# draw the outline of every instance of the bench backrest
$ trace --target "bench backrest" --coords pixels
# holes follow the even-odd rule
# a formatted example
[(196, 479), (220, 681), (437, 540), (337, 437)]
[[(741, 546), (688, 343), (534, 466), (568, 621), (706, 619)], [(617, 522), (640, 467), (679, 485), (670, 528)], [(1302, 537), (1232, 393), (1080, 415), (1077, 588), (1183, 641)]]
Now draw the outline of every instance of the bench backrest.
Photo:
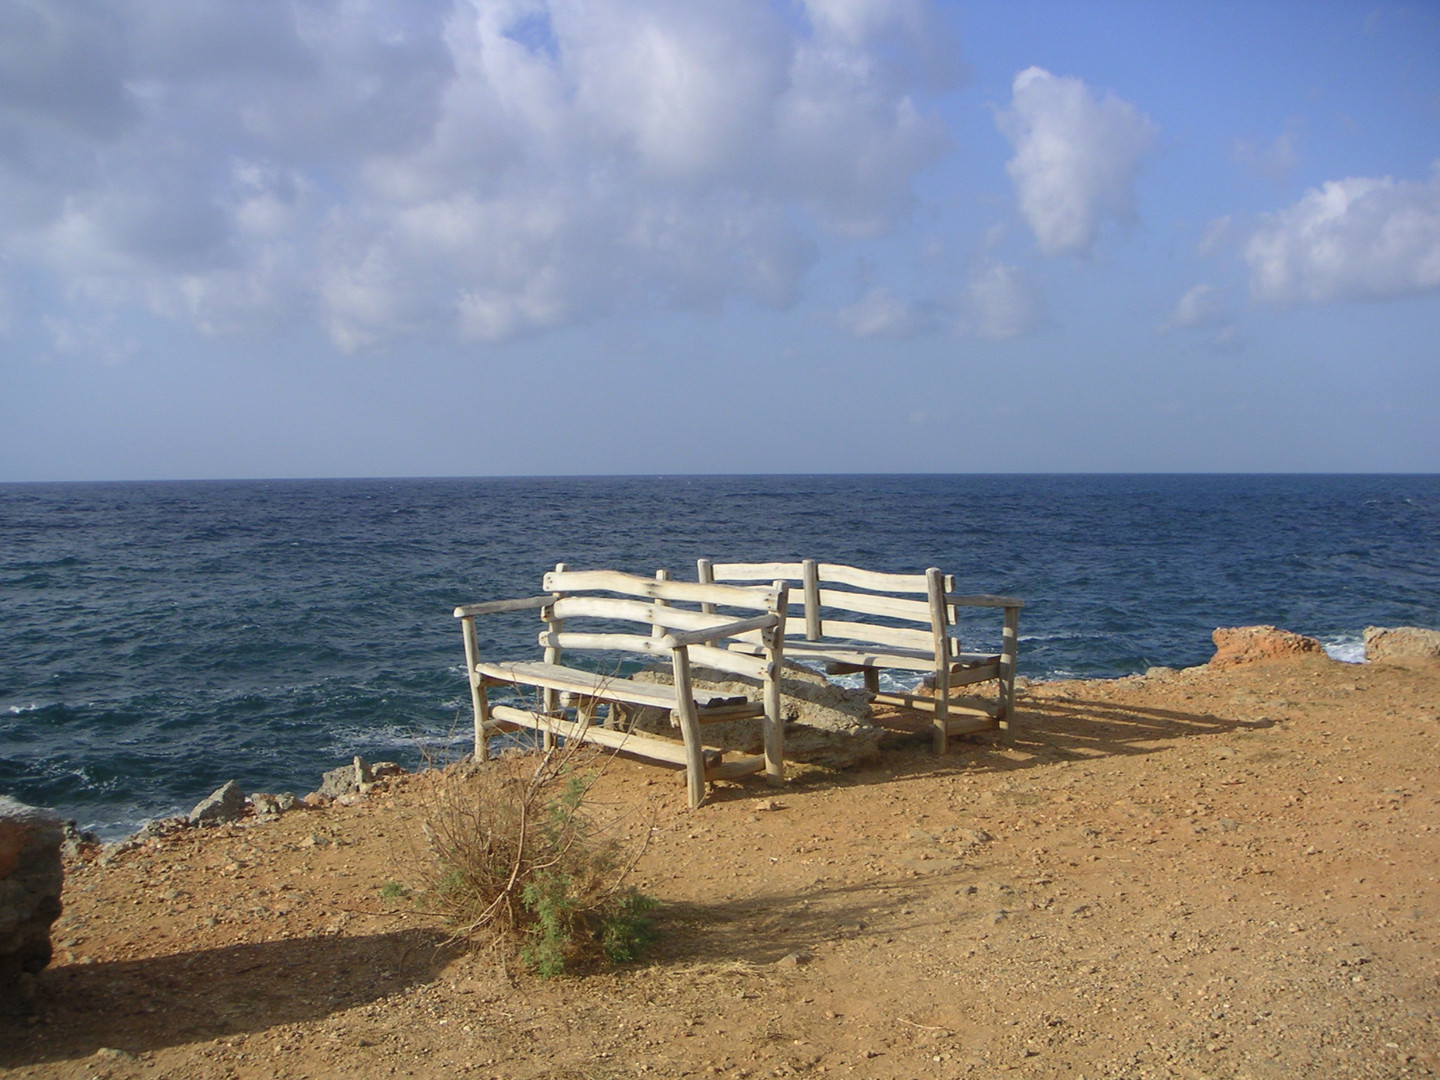
[[(725, 641), (762, 634), (752, 626), (778, 616), (776, 641), (783, 640), (788, 586), (774, 583), (758, 586), (671, 581), (663, 571), (652, 579), (615, 571), (573, 571), (562, 566), (544, 575), (543, 587), (552, 597), (539, 613), (547, 626), (538, 637), (548, 663), (559, 663), (564, 649), (630, 652), (668, 657), (679, 641), (685, 643), (692, 662), (734, 674), (763, 679), (769, 669), (768, 659), (725, 649)], [(714, 643), (686, 641), (687, 636), (727, 626), (734, 631)], [(586, 629), (575, 629), (576, 620)]]
[(810, 559), (791, 563), (715, 563), (703, 558), (697, 563), (700, 583), (741, 582), (764, 580), (795, 582), (799, 587), (790, 593), (790, 610), (804, 617), (787, 625), (787, 633), (812, 641), (839, 640), (931, 652), (946, 657), (952, 647), (949, 632), (954, 620), (945, 596), (953, 590), (953, 581), (934, 567), (921, 574), (884, 573)]

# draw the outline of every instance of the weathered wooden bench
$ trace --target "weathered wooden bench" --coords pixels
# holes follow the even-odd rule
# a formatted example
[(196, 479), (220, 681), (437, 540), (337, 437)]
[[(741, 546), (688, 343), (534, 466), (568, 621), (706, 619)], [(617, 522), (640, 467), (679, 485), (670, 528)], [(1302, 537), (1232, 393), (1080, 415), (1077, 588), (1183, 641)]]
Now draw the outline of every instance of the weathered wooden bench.
[[(562, 564), (543, 577), (544, 596), (461, 605), (453, 613), (461, 620), (474, 715), (475, 757), (487, 761), (491, 736), (526, 728), (541, 732), (548, 743), (556, 737), (577, 739), (686, 769), (690, 807), (702, 803), (709, 782), (764, 771), (770, 783), (784, 782), (783, 718), (780, 707), (779, 676), (784, 646), (788, 585), (779, 582), (759, 587), (670, 581), (663, 571), (652, 579), (615, 571), (571, 571)], [(482, 660), (476, 617), (536, 609), (545, 625), (539, 636), (542, 660)], [(722, 751), (703, 744), (700, 725), (709, 720), (729, 720), (761, 717), (765, 753), (726, 762)], [(758, 680), (763, 690), (759, 701), (713, 700), (692, 686), (691, 662)], [(670, 659), (673, 684), (643, 682), (618, 675), (619, 662), (606, 662), (605, 655), (618, 653)], [(668, 711), (682, 738), (678, 740), (626, 730), (625, 711), (640, 705)], [(532, 708), (489, 702), (487, 688), (500, 685), (529, 689), (536, 697)], [(566, 652), (581, 653), (583, 667), (562, 663)], [(743, 633), (748, 643), (743, 652), (727, 648)]]
[[(799, 584), (791, 594), (791, 612), (803, 612), (803, 621), (792, 618), (787, 628), (786, 656), (793, 661), (820, 661), (828, 674), (860, 673), (876, 701), (932, 713), (935, 752), (945, 753), (950, 736), (995, 729), (1012, 738), (1015, 720), (1014, 684), (1021, 600), (1012, 597), (955, 594), (953, 577), (931, 567), (922, 574), (882, 573), (808, 559), (793, 563), (715, 563), (701, 558), (697, 570), (701, 583), (783, 581)], [(958, 611), (969, 608), (1003, 608), (1002, 645), (999, 653), (965, 652), (960, 644)], [(933, 689), (933, 696), (880, 690), (879, 673), (887, 668), (921, 674)], [(990, 681), (998, 685), (993, 702), (957, 697), (954, 691)], [(753, 639), (741, 647), (753, 651), (759, 644)]]

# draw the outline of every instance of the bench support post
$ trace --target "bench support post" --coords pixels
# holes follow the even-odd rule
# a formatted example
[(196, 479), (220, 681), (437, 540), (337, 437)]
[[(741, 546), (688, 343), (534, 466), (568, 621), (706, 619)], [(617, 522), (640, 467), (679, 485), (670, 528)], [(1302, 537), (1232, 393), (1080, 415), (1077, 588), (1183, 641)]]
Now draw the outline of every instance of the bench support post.
[(944, 578), (940, 570), (932, 567), (925, 571), (935, 654), (935, 713), (933, 721), (933, 745), (936, 755), (944, 755), (948, 749), (948, 710), (950, 686), (951, 648)]
[(762, 637), (769, 657), (764, 689), (764, 751), (767, 784), (780, 787), (785, 781), (784, 758), (784, 717), (782, 709), (781, 680), (783, 672), (784, 618), (788, 603), (788, 583), (778, 580), (773, 585), (779, 591), (775, 610), (782, 616), (778, 625), (763, 632)]
[(1006, 606), (1005, 610), (999, 682), (998, 719), (1000, 729), (1006, 741), (1013, 741), (1016, 729), (1015, 718), (1015, 694), (1014, 685), (1018, 647), (1018, 632), (1019, 608)]
[(478, 645), (473, 614), (462, 618), (462, 630), (474, 715), (474, 758), (481, 762), (488, 761), (488, 738), (486, 727), (490, 719), (487, 697), (482, 677), (477, 667), (479, 663)]
[(686, 755), (687, 787), (689, 805), (692, 810), (702, 805), (706, 792), (704, 752), (694, 700), (688, 650), (682, 647), (672, 650), (672, 667), (676, 698), (675, 716), (680, 727)]

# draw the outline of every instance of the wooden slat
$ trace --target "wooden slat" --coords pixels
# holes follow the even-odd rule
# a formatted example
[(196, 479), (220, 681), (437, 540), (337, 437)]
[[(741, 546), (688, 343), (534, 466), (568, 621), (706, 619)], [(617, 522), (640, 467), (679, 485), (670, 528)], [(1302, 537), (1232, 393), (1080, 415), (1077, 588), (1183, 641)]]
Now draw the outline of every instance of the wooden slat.
[(777, 579), (791, 579), (798, 582), (803, 578), (802, 563), (710, 563), (706, 559), (713, 581), (722, 582), (755, 581), (771, 582)]
[(722, 614), (709, 614), (691, 609), (660, 606), (647, 601), (588, 595), (567, 595), (554, 602), (552, 610), (559, 618), (590, 617), (639, 622), (664, 628), (686, 631), (703, 630), (733, 622), (733, 617)]
[(780, 620), (777, 615), (769, 613), (763, 615), (741, 620), (735, 620), (701, 630), (687, 631), (673, 631), (669, 636), (673, 643), (677, 646), (705, 643), (765, 630), (777, 626)]
[(893, 667), (916, 671), (934, 671), (934, 656), (926, 650), (915, 650), (892, 648), (866, 648), (861, 645), (852, 645), (842, 642), (811, 642), (803, 640), (787, 639), (785, 646), (787, 657), (794, 659), (830, 659), (855, 665), (877, 667)]
[(925, 652), (934, 660), (934, 638), (930, 630), (827, 619), (823, 621), (824, 639), (842, 645), (855, 641), (884, 644), (895, 648)]
[[(584, 741), (609, 747), (625, 753), (682, 766), (686, 765), (686, 748), (678, 741), (575, 722), (509, 706), (497, 705), (491, 709), (496, 719), (568, 738), (578, 738)], [(720, 751), (714, 748), (705, 748), (707, 757), (718, 763)]]
[(1001, 655), (994, 653), (983, 653), (966, 652), (955, 654), (952, 658), (952, 668), (959, 669), (974, 667), (993, 665), (999, 662)]
[(548, 591), (562, 593), (590, 590), (617, 592), (625, 595), (685, 602), (706, 603), (763, 611), (771, 609), (775, 601), (775, 589), (769, 588), (654, 580), (616, 571), (553, 571), (545, 574), (543, 586)]
[(981, 594), (969, 595), (946, 594), (945, 602), (953, 606), (988, 607), (1022, 608), (1026, 605), (1024, 601), (1014, 597)]
[(928, 602), (878, 594), (821, 588), (818, 594), (819, 602), (822, 607), (908, 620), (923, 624), (928, 628), (931, 622), (930, 610)]
[(762, 656), (748, 655), (744, 653), (714, 646), (704, 645), (691, 645), (688, 650), (693, 664), (722, 671), (740, 676), (763, 680), (767, 670), (767, 659)]
[(454, 616), (458, 618), (488, 614), (542, 608), (553, 599), (550, 595), (523, 598), (499, 600), (459, 606), (454, 609)]
[(1000, 674), (1000, 667), (998, 662), (978, 667), (952, 667), (949, 678), (949, 685), (952, 689), (998, 679)]
[(564, 631), (556, 633), (547, 630), (539, 632), (538, 643), (548, 649), (610, 650), (641, 653), (648, 655), (667, 655), (676, 643), (669, 637), (653, 638), (635, 634)]
[[(543, 630), (538, 637), (541, 645), (575, 649), (609, 650), (634, 652), (657, 657), (668, 657), (675, 645), (670, 637), (655, 639), (636, 635), (602, 634), (565, 631), (557, 636)], [(765, 658), (732, 651), (716, 646), (693, 644), (688, 646), (693, 663), (747, 677), (763, 679), (766, 671)]]
[[(546, 663), (542, 661), (521, 661), (506, 663), (480, 663), (476, 669), (484, 676), (508, 683), (528, 685), (671, 710), (677, 705), (674, 688), (660, 684), (643, 684), (624, 679)], [(491, 705), (490, 711), (493, 716), (498, 706)]]
[(904, 574), (869, 571), (845, 565), (820, 563), (819, 568), (821, 584), (832, 582), (880, 592), (901, 592), (927, 594), (928, 584), (925, 574)]
[[(874, 694), (874, 703), (899, 706), (916, 711), (935, 712), (942, 700), (932, 696), (884, 691)], [(996, 717), (993, 709), (964, 705), (953, 698), (944, 701), (946, 707), (945, 711), (952, 716), (968, 716), (983, 717), (992, 720)]]

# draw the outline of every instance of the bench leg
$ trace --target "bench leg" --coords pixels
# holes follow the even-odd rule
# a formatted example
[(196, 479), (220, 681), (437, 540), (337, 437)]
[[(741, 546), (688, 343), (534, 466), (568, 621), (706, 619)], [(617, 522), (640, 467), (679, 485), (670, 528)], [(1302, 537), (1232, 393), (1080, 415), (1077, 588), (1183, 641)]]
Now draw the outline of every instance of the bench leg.
[(950, 689), (949, 682), (949, 667), (948, 662), (940, 666), (935, 677), (935, 710), (932, 723), (933, 741), (933, 750), (936, 755), (943, 755), (948, 753), (948, 709)]
[(698, 808), (704, 800), (706, 794), (705, 763), (697, 713), (694, 700), (688, 653), (683, 647), (672, 651), (672, 666), (676, 696), (675, 717), (681, 729), (686, 755), (687, 785), (689, 806), (692, 810)]
[(490, 716), (487, 698), (482, 677), (476, 668), (479, 662), (478, 646), (473, 616), (465, 616), (462, 621), (462, 629), (474, 714), (474, 758), (482, 763), (488, 761), (488, 736), (486, 729)]
[(1006, 741), (1013, 741), (1016, 733), (1015, 714), (1015, 692), (1014, 685), (1018, 647), (1018, 628), (1019, 608), (1005, 608), (1002, 648), (1000, 664), (999, 693), (997, 717), (1002, 735)]
[[(783, 674), (784, 637), (782, 620), (781, 624), (764, 632), (763, 638), (768, 656), (767, 676), (764, 687), (764, 747), (766, 782), (774, 788), (785, 784), (784, 748), (784, 715), (782, 707), (781, 681)], [(788, 584), (778, 579), (774, 584), (777, 590), (777, 611), (782, 615), (786, 612), (788, 604)]]

